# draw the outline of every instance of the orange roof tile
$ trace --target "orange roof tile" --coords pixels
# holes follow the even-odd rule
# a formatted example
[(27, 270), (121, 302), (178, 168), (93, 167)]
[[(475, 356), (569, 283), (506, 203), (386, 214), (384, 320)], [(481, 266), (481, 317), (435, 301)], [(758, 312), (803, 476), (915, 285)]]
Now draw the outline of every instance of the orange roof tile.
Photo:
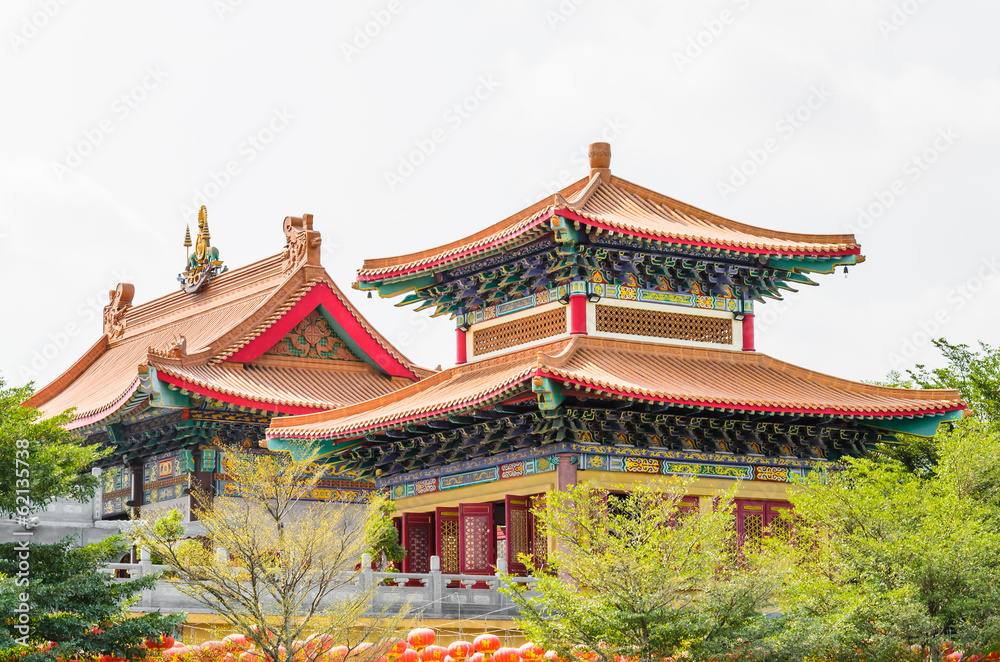
[(366, 260), (358, 273), (359, 282), (419, 273), (435, 267), (442, 267), (461, 258), (468, 260), (515, 239), (530, 240), (539, 224), (554, 213), (594, 226), (665, 241), (674, 241), (713, 246), (731, 250), (795, 256), (808, 254), (839, 255), (856, 253), (861, 249), (853, 235), (820, 235), (779, 232), (739, 223), (686, 204), (614, 176), (605, 181), (598, 172), (573, 184), (554, 195), (482, 231), (438, 248), (400, 256)]
[[(417, 378), (430, 373), (406, 359), (362, 317), (321, 267), (302, 265), (288, 273), (281, 253), (215, 277), (204, 291), (191, 294), (178, 291), (126, 310), (124, 334), (110, 341), (106, 334), (84, 357), (25, 403), (52, 415), (74, 407), (76, 420), (112, 413), (138, 383), (138, 365), (147, 363), (163, 371), (218, 392), (265, 403), (280, 404), (294, 402), (300, 406), (326, 408), (380, 395), (401, 386), (406, 380), (391, 379), (373, 370), (369, 373), (348, 367), (344, 374), (334, 360), (320, 371), (314, 366), (303, 370), (294, 366), (252, 368), (240, 374), (226, 367), (213, 368), (208, 364), (220, 362), (275, 323), (300, 297), (321, 282), (327, 286), (371, 338)], [(186, 342), (186, 356), (169, 358), (171, 345), (182, 335)]]
[(532, 376), (547, 376), (576, 388), (614, 396), (732, 410), (784, 412), (822, 415), (886, 417), (927, 414), (965, 408), (957, 391), (896, 389), (859, 383), (814, 372), (756, 353), (684, 347), (579, 336), (452, 368), (380, 398), (332, 411), (275, 419), (267, 433), (270, 438), (352, 438), (366, 431), (395, 427), (405, 422), (430, 419), (529, 391)]

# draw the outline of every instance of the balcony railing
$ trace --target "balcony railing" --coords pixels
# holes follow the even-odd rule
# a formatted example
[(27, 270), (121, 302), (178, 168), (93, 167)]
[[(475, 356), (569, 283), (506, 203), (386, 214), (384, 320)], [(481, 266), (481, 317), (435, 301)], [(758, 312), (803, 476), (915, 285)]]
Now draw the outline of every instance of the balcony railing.
[[(498, 560), (496, 575), (443, 574), (440, 570), (440, 558), (432, 555), (429, 573), (374, 572), (370, 568), (372, 559), (366, 553), (362, 558), (362, 571), (345, 573), (346, 584), (330, 597), (334, 599), (343, 598), (374, 587), (373, 600), (370, 614), (408, 604), (411, 613), (433, 618), (484, 618), (503, 619), (515, 617), (519, 611), (509, 598), (498, 590), (505, 580), (500, 576), (507, 571), (505, 559)], [(139, 602), (131, 608), (133, 612), (166, 612), (212, 613), (212, 611), (182, 592), (175, 581), (159, 580), (155, 589), (143, 592)], [(169, 566), (153, 565), (145, 553), (139, 563), (112, 563), (105, 566), (104, 571), (118, 575), (121, 581), (129, 581), (154, 573), (170, 570)], [(515, 583), (529, 585), (535, 581), (532, 576), (510, 578)]]

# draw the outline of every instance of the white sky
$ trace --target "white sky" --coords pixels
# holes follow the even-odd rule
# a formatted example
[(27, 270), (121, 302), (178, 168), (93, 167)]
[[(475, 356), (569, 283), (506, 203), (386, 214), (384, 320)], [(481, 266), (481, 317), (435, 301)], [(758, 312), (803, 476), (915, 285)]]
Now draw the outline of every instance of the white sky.
[[(213, 242), (232, 268), (281, 250), (283, 217), (311, 212), (324, 238), (325, 266), (371, 322), (413, 359), (429, 367), (454, 362), (453, 322), (426, 317), (349, 289), (361, 260), (421, 250), (459, 238), (500, 220), (586, 172), (586, 144), (610, 136), (614, 174), (740, 222), (793, 232), (856, 234), (869, 261), (844, 275), (821, 277), (821, 286), (758, 309), (758, 349), (793, 363), (853, 379), (872, 379), (917, 360), (937, 362), (921, 326), (957, 342), (997, 341), (1000, 261), (998, 212), (988, 200), (1000, 173), (999, 4), (985, 0), (843, 0), (823, 3), (788, 0), (634, 1), (562, 0), (440, 3), (385, 0), (354, 2), (227, 0), (192, 2), (5, 0), (0, 12), (2, 92), (0, 158), (0, 273), (3, 277), (0, 372), (9, 382), (45, 384), (74, 362), (101, 335), (100, 310), (118, 280), (135, 283), (137, 304), (173, 290), (184, 258), (184, 224), (196, 225), (196, 192), (207, 193)], [(398, 172), (399, 159), (433, 136), (443, 140), (413, 173), (391, 188), (385, 172)], [(740, 164), (767, 145), (766, 161), (732, 191), (719, 190)], [(878, 206), (880, 195), (888, 207), (876, 220), (859, 222), (858, 207)], [(212, 178), (231, 162), (235, 173), (216, 188)], [(448, 109), (479, 92), (465, 116)]]

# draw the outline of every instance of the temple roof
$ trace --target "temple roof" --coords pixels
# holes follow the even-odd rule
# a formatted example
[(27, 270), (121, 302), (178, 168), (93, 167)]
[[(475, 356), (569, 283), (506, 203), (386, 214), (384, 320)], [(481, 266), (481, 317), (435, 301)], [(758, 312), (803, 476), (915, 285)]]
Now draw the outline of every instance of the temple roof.
[(773, 231), (736, 222), (673, 199), (607, 173), (595, 172), (559, 192), (475, 234), (440, 247), (400, 256), (366, 260), (358, 273), (358, 283), (417, 275), (449, 268), (472, 261), (489, 254), (499, 247), (527, 239), (548, 230), (543, 224), (554, 216), (561, 216), (591, 227), (637, 237), (734, 253), (781, 257), (835, 257), (860, 254), (860, 246), (852, 235), (815, 235)]
[[(149, 375), (161, 382), (151, 390), (171, 387), (256, 409), (289, 413), (331, 408), (385, 394), (430, 373), (406, 359), (365, 320), (319, 264), (319, 232), (312, 232), (310, 216), (307, 227), (285, 228), (293, 249), (213, 277), (205, 289), (192, 293), (181, 290), (132, 307), (130, 285), (120, 285), (105, 312), (105, 334), (72, 366), (25, 403), (51, 415), (75, 407), (74, 427), (92, 424), (150, 394)], [(309, 315), (322, 311), (312, 326), (328, 325), (328, 344), (337, 345), (345, 361), (265, 355)]]
[(548, 389), (545, 379), (557, 383), (563, 392), (573, 391), (595, 397), (625, 399), (715, 410), (859, 419), (875, 427), (891, 419), (927, 417), (940, 422), (941, 416), (966, 408), (957, 390), (913, 390), (884, 387), (848, 381), (798, 367), (761, 354), (714, 349), (693, 348), (577, 336), (451, 368), (377, 399), (327, 412), (274, 419), (267, 433), (269, 439), (351, 439), (383, 430), (414, 424), (500, 403), (521, 400), (524, 395)]

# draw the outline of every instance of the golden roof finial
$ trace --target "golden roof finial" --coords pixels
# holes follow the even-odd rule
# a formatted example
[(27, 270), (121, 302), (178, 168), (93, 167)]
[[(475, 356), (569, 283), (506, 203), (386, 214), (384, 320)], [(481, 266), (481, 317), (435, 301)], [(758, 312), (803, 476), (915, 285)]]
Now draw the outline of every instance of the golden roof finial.
[(200, 232), (205, 238), (206, 245), (210, 245), (210, 234), (207, 216), (207, 209), (204, 205), (200, 207), (199, 216), (199, 220)]
[(192, 245), (189, 223), (186, 228), (186, 231), (183, 246), (189, 249)]

